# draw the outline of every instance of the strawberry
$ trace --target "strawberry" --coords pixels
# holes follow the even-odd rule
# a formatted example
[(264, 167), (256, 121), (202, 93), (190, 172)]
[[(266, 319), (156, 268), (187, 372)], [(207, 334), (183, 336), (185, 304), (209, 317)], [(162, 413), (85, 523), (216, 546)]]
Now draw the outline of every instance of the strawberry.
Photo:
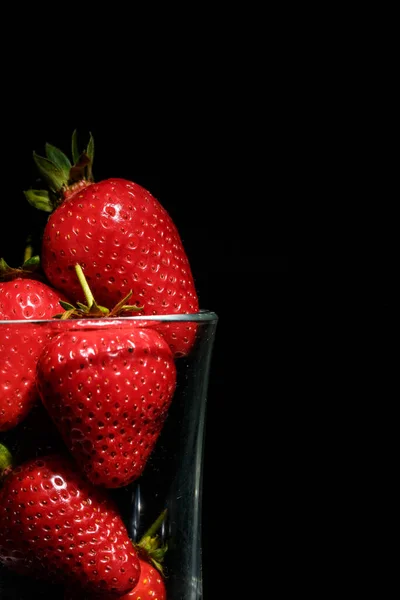
[[(140, 569), (140, 578), (138, 583), (135, 588), (122, 597), (121, 600), (167, 600), (166, 590), (164, 580), (158, 569), (153, 566), (150, 562), (139, 557)], [(67, 590), (63, 600), (76, 600), (81, 598), (78, 591)]]
[[(80, 263), (98, 303), (106, 306), (115, 305), (132, 289), (133, 301), (143, 306), (143, 315), (195, 313), (200, 309), (190, 264), (177, 229), (171, 217), (157, 199), (147, 190), (135, 182), (120, 178), (112, 178), (94, 182), (92, 174), (94, 147), (92, 135), (85, 153), (78, 155), (75, 131), (73, 141), (73, 167), (65, 154), (53, 146), (46, 144), (46, 158), (33, 153), (35, 162), (50, 190), (28, 190), (24, 193), (31, 204), (51, 213), (44, 228), (41, 254), (43, 270), (53, 286), (66, 293), (74, 301), (80, 300), (81, 291), (74, 275), (74, 263)], [(175, 323), (160, 329), (176, 356), (187, 354), (194, 343), (196, 328), (188, 323)]]
[(20, 574), (29, 575), (55, 583), (62, 583), (76, 586), (85, 591), (85, 597), (100, 594), (104, 597), (117, 598), (129, 592), (138, 582), (140, 574), (140, 565), (136, 551), (130, 540), (125, 527), (113, 503), (102, 490), (95, 488), (80, 475), (71, 461), (60, 455), (51, 455), (28, 461), (15, 468), (4, 478), (0, 492), (0, 562)]
[(164, 580), (158, 569), (153, 566), (150, 562), (139, 557), (141, 569), (141, 576), (137, 585), (126, 597), (132, 600), (144, 600), (147, 598), (153, 598), (159, 600), (166, 600), (167, 598)]
[(162, 563), (167, 549), (167, 545), (161, 546), (159, 538), (156, 533), (164, 521), (166, 513), (166, 509), (151, 526), (142, 537), (140, 541), (135, 546), (138, 553), (141, 570), (139, 581), (135, 588), (130, 592), (129, 597), (133, 600), (143, 600), (146, 598), (153, 598), (159, 600), (166, 600), (167, 597)]
[(43, 403), (58, 429), (67, 447), (87, 476), (94, 484), (110, 488), (122, 487), (129, 484), (141, 475), (162, 429), (176, 387), (176, 369), (172, 353), (164, 339), (153, 328), (140, 328), (129, 320), (119, 319), (111, 320), (103, 321), (82, 320), (73, 325), (71, 330), (64, 331), (47, 344), (40, 357), (37, 366), (37, 387)]
[[(40, 353), (46, 341), (51, 338), (50, 332), (43, 324), (35, 323), (29, 324), (7, 323), (0, 323), (0, 432), (13, 428), (25, 419), (38, 397), (35, 382), (35, 374), (36, 364)], [(27, 321), (51, 319), (60, 309), (60, 301), (66, 300), (65, 296), (47, 284), (37, 279), (33, 279), (34, 275), (24, 268), (18, 269), (10, 269), (4, 260), (0, 260), (0, 277), (9, 281), (0, 281), (0, 321), (20, 320)]]
[[(167, 547), (159, 547), (159, 541), (158, 536), (154, 536), (155, 531), (160, 527), (165, 516), (166, 511), (164, 511), (150, 529), (142, 538), (138, 544), (134, 544), (137, 551), (140, 565), (140, 576), (137, 585), (129, 592), (120, 599), (123, 600), (144, 600), (148, 599), (157, 600), (167, 600), (167, 596), (162, 563)], [(65, 593), (64, 600), (74, 600), (79, 597), (79, 590), (73, 590), (69, 588)], [(96, 600), (94, 597), (89, 600)]]

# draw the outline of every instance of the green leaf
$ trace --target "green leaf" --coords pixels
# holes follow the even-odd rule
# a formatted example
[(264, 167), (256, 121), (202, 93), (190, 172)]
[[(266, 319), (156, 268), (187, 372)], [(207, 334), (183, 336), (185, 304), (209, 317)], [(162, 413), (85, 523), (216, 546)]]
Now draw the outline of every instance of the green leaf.
[(75, 308), (74, 306), (67, 302), (60, 300), (59, 303), (65, 310), (74, 310)]
[(80, 154), (78, 149), (77, 136), (77, 130), (74, 130), (72, 137), (72, 153), (73, 163), (75, 164), (78, 162)]
[(0, 272), (6, 272), (12, 268), (6, 263), (6, 262), (3, 258), (0, 258)]
[(47, 158), (55, 164), (63, 172), (65, 179), (69, 180), (69, 173), (72, 165), (71, 165), (70, 161), (66, 155), (60, 150), (54, 146), (48, 143), (47, 142), (45, 146), (46, 154)]
[(27, 260), (23, 262), (22, 268), (31, 271), (31, 270), (35, 270), (40, 264), (40, 256), (36, 255), (37, 256), (33, 256)]
[(51, 190), (55, 192), (59, 191), (62, 187), (68, 183), (68, 177), (66, 178), (63, 171), (53, 162), (46, 158), (42, 157), (38, 155), (34, 152), (33, 157), (40, 174), (46, 182)]
[(36, 208), (43, 211), (48, 212), (53, 212), (53, 206), (49, 194), (48, 190), (35, 190), (31, 189), (31, 190), (24, 191), (25, 196), (29, 203)]
[(108, 315), (110, 312), (108, 308), (106, 307), (102, 307), (104, 306), (98, 305), (96, 303), (96, 307), (100, 310), (101, 313)]
[(13, 459), (11, 454), (7, 447), (0, 443), (0, 481), (9, 473), (12, 468), (13, 464)]
[(164, 561), (163, 560), (167, 551), (167, 546), (162, 546), (164, 547), (154, 549), (151, 554), (151, 556), (152, 558), (160, 563)]
[(25, 260), (21, 267), (13, 268), (8, 265), (3, 258), (0, 258), (0, 281), (10, 281), (16, 278), (33, 278), (38, 280), (42, 280), (43, 278), (41, 274), (37, 272), (40, 265), (40, 256), (34, 256), (26, 260)]
[(77, 306), (84, 312), (88, 312), (89, 311), (91, 307), (89, 307), (83, 304), (84, 303), (77, 302)]
[(87, 148), (85, 152), (90, 159), (93, 164), (94, 156), (94, 140), (92, 135), (90, 132), (90, 137)]
[(92, 169), (94, 157), (94, 140), (92, 135), (90, 132), (90, 137), (88, 145), (86, 151), (86, 153), (90, 160), (90, 162), (87, 168), (87, 178), (90, 182), (91, 181), (93, 180)]
[(151, 561), (153, 564), (158, 570), (162, 575), (163, 573), (163, 566), (156, 560), (152, 558), (151, 557)]

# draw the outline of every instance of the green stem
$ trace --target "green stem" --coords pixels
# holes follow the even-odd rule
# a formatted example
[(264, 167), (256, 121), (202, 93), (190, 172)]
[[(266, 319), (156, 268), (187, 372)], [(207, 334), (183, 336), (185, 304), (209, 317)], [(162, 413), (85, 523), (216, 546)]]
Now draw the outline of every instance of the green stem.
[(143, 539), (149, 537), (153, 537), (158, 530), (161, 526), (165, 518), (167, 512), (166, 508), (160, 515), (157, 519), (149, 528), (144, 534), (141, 539)]
[[(109, 309), (101, 306), (97, 304), (91, 291), (82, 269), (78, 262), (75, 266), (75, 270), (79, 281), (84, 293), (86, 299), (87, 305), (87, 314), (96, 314), (100, 311), (100, 314), (109, 315)], [(77, 304), (80, 308), (85, 310), (85, 306), (78, 302)]]
[(80, 283), (84, 293), (88, 308), (90, 309), (93, 305), (95, 302), (95, 300), (81, 267), (78, 263), (75, 266), (75, 270)]
[(12, 469), (13, 463), (12, 455), (9, 451), (4, 445), (0, 443), (0, 482), (5, 478)]
[(24, 253), (24, 259), (23, 261), (24, 263), (30, 259), (33, 255), (32, 237), (30, 234), (27, 239), (26, 245)]

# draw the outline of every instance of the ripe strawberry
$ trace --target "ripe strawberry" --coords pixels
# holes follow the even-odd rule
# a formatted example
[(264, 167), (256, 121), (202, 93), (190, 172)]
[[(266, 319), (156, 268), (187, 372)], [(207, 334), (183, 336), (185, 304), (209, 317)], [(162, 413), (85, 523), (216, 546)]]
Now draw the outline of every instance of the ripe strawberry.
[(151, 563), (146, 560), (139, 558), (141, 569), (141, 576), (137, 585), (126, 597), (132, 600), (144, 600), (147, 598), (153, 598), (159, 600), (166, 600), (166, 590), (163, 577), (157, 569)]
[[(121, 600), (144, 600), (148, 599), (157, 600), (167, 600), (167, 596), (162, 565), (167, 546), (160, 547), (158, 536), (153, 534), (160, 527), (164, 519), (166, 510), (163, 513), (141, 539), (139, 543), (134, 545), (137, 551), (140, 565), (140, 577), (136, 586), (127, 594), (122, 597)], [(67, 589), (63, 600), (74, 600), (80, 597), (78, 590)], [(95, 600), (94, 596), (91, 600)]]
[(114, 505), (102, 491), (95, 488), (78, 474), (74, 465), (64, 457), (53, 455), (29, 461), (17, 467), (5, 477), (0, 493), (0, 561), (19, 574), (29, 575), (55, 583), (64, 583), (84, 589), (87, 596), (102, 594), (106, 597), (117, 598), (128, 592), (137, 584), (140, 573), (140, 565), (137, 554), (129, 538), (125, 527)]
[[(140, 576), (138, 584), (129, 592), (120, 599), (122, 600), (167, 600), (166, 590), (164, 580), (158, 569), (153, 566), (150, 562), (139, 557), (140, 567)], [(80, 598), (78, 591), (68, 590), (65, 595), (64, 600), (76, 600)]]
[(47, 345), (41, 355), (37, 367), (37, 386), (43, 403), (60, 432), (67, 447), (89, 479), (95, 484), (111, 488), (126, 486), (140, 476), (153, 449), (164, 423), (175, 390), (176, 380), (176, 369), (172, 354), (167, 344), (155, 330), (138, 328), (129, 321), (126, 325), (123, 319), (118, 319), (107, 327), (105, 322), (93, 327), (84, 321), (74, 322), (73, 329), (60, 334)]
[[(73, 167), (68, 158), (59, 150), (48, 144), (46, 148), (47, 159), (34, 154), (34, 159), (39, 170), (50, 189), (50, 193), (42, 190), (29, 190), (25, 192), (28, 202), (51, 213), (44, 230), (41, 256), (44, 272), (53, 286), (66, 293), (73, 300), (78, 301), (81, 297), (81, 291), (74, 274), (74, 263), (80, 263), (98, 303), (105, 306), (115, 305), (132, 289), (133, 301), (143, 305), (143, 315), (197, 313), (199, 305), (190, 265), (177, 229), (170, 216), (160, 203), (150, 192), (134, 182), (119, 178), (112, 178), (94, 183), (92, 175), (93, 141), (91, 136), (87, 151), (79, 156), (76, 146), (76, 134), (73, 139), (73, 157), (76, 163)], [(161, 330), (176, 355), (186, 355), (193, 344), (195, 336), (195, 326), (179, 323)]]
[[(25, 418), (38, 398), (35, 382), (35, 372), (37, 360), (45, 342), (51, 338), (51, 333), (43, 324), (13, 323), (8, 324), (2, 323), (0, 327), (0, 432), (13, 428)], [(65, 296), (42, 281), (32, 279), (29, 273), (22, 270), (12, 270), (2, 261), (0, 267), (2, 277), (15, 277), (8, 281), (0, 281), (0, 321), (20, 320), (27, 321), (51, 319), (55, 314), (60, 312), (60, 300), (65, 300)]]
[(151, 526), (135, 546), (139, 557), (141, 572), (138, 584), (135, 587), (130, 593), (131, 600), (143, 600), (146, 598), (151, 598), (159, 600), (166, 600), (167, 597), (162, 563), (167, 549), (167, 545), (160, 546), (160, 542), (159, 537), (156, 533), (161, 526), (165, 518), (166, 509)]

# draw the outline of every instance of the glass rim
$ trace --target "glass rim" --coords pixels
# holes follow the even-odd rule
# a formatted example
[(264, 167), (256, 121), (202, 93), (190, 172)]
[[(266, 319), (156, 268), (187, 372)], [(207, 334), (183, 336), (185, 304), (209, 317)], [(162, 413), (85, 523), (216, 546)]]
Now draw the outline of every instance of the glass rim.
[(197, 313), (186, 313), (146, 315), (123, 316), (113, 317), (93, 317), (89, 316), (63, 320), (54, 318), (50, 319), (34, 319), (0, 320), (0, 325), (5, 325), (9, 326), (13, 324), (30, 324), (57, 323), (63, 322), (66, 323), (73, 323), (79, 321), (111, 323), (123, 320), (123, 321), (146, 322), (150, 321), (163, 322), (194, 322), (198, 323), (203, 322), (218, 322), (218, 316), (215, 312), (201, 308)]

